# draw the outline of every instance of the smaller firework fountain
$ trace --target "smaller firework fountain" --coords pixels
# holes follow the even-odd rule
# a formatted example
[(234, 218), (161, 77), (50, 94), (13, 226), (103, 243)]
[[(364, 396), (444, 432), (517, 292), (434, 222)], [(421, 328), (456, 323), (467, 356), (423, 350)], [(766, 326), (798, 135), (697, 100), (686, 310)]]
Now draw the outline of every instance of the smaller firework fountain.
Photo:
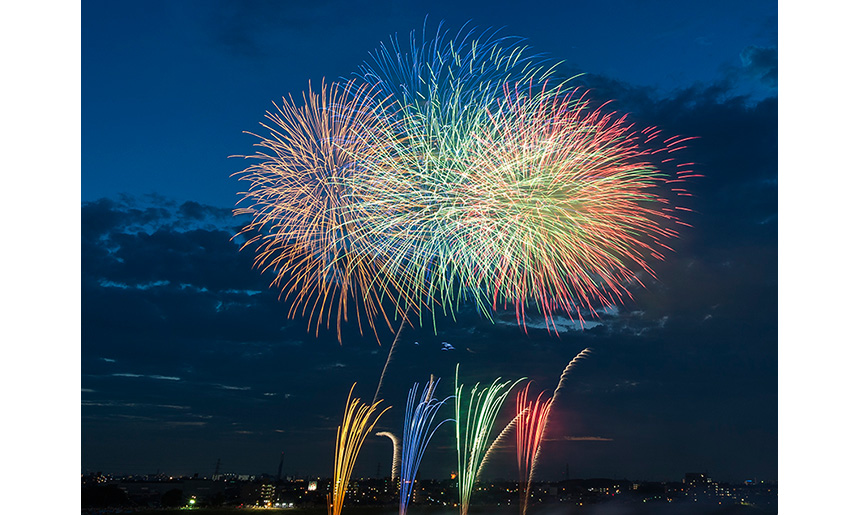
[(560, 376), (558, 384), (551, 398), (543, 399), (544, 392), (540, 393), (535, 401), (528, 401), (528, 391), (530, 383), (517, 395), (517, 450), (520, 490), (520, 514), (525, 515), (528, 503), (535, 468), (540, 451), (542, 441), (551, 409), (568, 374), (579, 360), (583, 359), (589, 355), (590, 349), (586, 348), (570, 361)]
[(430, 440), (437, 430), (446, 422), (453, 421), (453, 419), (446, 419), (433, 427), (434, 420), (440, 408), (451, 396), (439, 402), (434, 396), (439, 379), (432, 379), (425, 385), (420, 401), (415, 405), (419, 384), (417, 383), (410, 389), (406, 406), (406, 414), (404, 422), (403, 443), (400, 480), (400, 504), (399, 515), (405, 515), (411, 498), (419, 465)]
[(467, 515), (472, 491), (488, 452), (488, 444), (492, 428), (502, 405), (513, 387), (526, 378), (501, 382), (498, 378), (489, 386), (480, 389), (480, 382), (472, 388), (468, 406), (465, 412), (465, 421), (461, 409), (464, 385), (459, 384), (459, 363), (456, 368), (455, 381), (455, 409), (456, 439), (458, 458), (458, 484), (460, 500), (460, 515)]
[(535, 460), (546, 425), (549, 412), (550, 400), (542, 398), (545, 392), (541, 392), (535, 400), (529, 402), (528, 398), (530, 382), (524, 389), (518, 392), (516, 400), (517, 410), (520, 414), (516, 426), (517, 437), (516, 442), (519, 477), (520, 515), (525, 515), (530, 492)]
[(368, 434), (372, 431), (382, 414), (386, 412), (390, 407), (384, 408), (373, 417), (382, 400), (369, 405), (361, 403), (359, 398), (352, 399), (352, 395), (355, 384), (353, 384), (348, 396), (342, 425), (338, 427), (335, 451), (333, 483), (331, 493), (327, 495), (327, 501), (328, 515), (340, 515), (342, 510), (348, 485), (357, 456), (362, 445)]

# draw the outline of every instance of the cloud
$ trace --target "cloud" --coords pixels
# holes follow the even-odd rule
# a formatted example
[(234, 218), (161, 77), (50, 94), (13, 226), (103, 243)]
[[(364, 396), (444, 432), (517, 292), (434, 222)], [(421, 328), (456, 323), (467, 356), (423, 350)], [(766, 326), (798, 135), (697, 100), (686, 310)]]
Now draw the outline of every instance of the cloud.
[(206, 426), (208, 422), (202, 421), (166, 421), (162, 423), (168, 426), (179, 427), (199, 427)]
[(603, 322), (592, 320), (575, 320), (562, 315), (554, 315), (550, 320), (525, 317), (525, 323), (523, 324), (514, 319), (501, 317), (496, 318), (496, 324), (507, 326), (524, 326), (528, 329), (537, 329), (546, 331), (548, 327), (551, 332), (566, 333), (570, 331), (583, 331), (602, 326)]
[(614, 439), (610, 438), (594, 436), (563, 436), (561, 440), (568, 441), (614, 441)]
[(143, 408), (147, 409), (156, 408), (163, 408), (173, 410), (186, 410), (190, 409), (190, 406), (180, 405), (158, 404), (111, 401), (82, 401), (81, 406), (98, 407), (112, 407), (135, 408)]
[(122, 196), (119, 200), (102, 199), (82, 204), (81, 249), (82, 335), (88, 343), (86, 350), (121, 358), (127, 345), (116, 345), (116, 341), (145, 342), (153, 349), (179, 339), (198, 338), (210, 341), (283, 341), (284, 315), (278, 311), (282, 304), (277, 301), (277, 293), (269, 289), (267, 279), (255, 270), (249, 253), (240, 253), (237, 243), (230, 239), (237, 229), (229, 210), (190, 202), (178, 203), (158, 197), (131, 198)]
[(768, 47), (764, 48), (756, 46), (748, 46), (740, 53), (740, 57), (744, 71), (751, 76), (760, 80), (766, 85), (773, 88), (777, 88), (778, 78), (778, 60), (777, 49), (774, 47)]
[(338, 368), (346, 368), (347, 366), (346, 364), (338, 362), (334, 362), (336, 363), (325, 364), (321, 365), (316, 368), (318, 370), (332, 370)]
[(220, 384), (215, 386), (219, 387), (218, 388), (226, 390), (231, 390), (246, 391), (251, 390), (251, 387), (240, 387), (225, 385)]
[(181, 378), (173, 376), (153, 375), (149, 375), (129, 373), (115, 373), (110, 375), (113, 377), (117, 377), (140, 378), (146, 378), (159, 380), (180, 381)]

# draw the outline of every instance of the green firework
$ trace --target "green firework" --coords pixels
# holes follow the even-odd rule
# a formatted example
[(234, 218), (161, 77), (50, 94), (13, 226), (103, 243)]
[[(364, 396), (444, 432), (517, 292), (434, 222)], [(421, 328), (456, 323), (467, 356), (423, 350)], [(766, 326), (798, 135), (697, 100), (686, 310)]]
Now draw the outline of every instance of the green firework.
[(456, 439), (458, 458), (458, 485), (460, 500), (460, 515), (467, 515), (471, 494), (489, 446), (491, 432), (500, 409), (513, 387), (522, 380), (500, 382), (500, 377), (488, 386), (481, 388), (479, 382), (472, 388), (465, 415), (462, 411), (463, 385), (459, 384), (459, 363), (455, 375), (455, 409)]

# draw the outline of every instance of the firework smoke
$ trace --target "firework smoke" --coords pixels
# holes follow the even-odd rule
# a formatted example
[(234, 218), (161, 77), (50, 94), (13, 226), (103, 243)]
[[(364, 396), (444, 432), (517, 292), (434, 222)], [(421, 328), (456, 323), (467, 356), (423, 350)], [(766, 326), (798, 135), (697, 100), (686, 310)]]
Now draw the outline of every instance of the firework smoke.
[(397, 476), (400, 466), (400, 458), (401, 454), (400, 443), (396, 435), (390, 432), (384, 431), (375, 433), (376, 436), (385, 437), (389, 438), (391, 440), (393, 448), (392, 458), (391, 479), (392, 483), (396, 481)]

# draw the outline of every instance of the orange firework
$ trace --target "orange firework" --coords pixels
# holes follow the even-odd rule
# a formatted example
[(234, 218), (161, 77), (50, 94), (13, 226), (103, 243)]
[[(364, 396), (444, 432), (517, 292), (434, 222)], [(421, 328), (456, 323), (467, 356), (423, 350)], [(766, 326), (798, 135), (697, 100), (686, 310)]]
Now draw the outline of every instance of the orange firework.
[(353, 87), (353, 83), (326, 85), (324, 81), (318, 94), (311, 89), (303, 95), (300, 108), (290, 96), (274, 113), (267, 113), (268, 122), (261, 125), (271, 133), (255, 145), (264, 149), (249, 157), (259, 161), (238, 174), (249, 185), (240, 202), (247, 205), (235, 210), (236, 215), (249, 214), (253, 217), (240, 233), (250, 238), (241, 247), (252, 247), (256, 250), (255, 266), (262, 270), (271, 270), (276, 275), (271, 285), (278, 287), (283, 298), (291, 302), (288, 316), (309, 315), (308, 331), (315, 323), (317, 334), (321, 325), (328, 327), (334, 317), (340, 339), (342, 321), (347, 321), (351, 303), (360, 329), (363, 317), (376, 335), (374, 319), (381, 314), (390, 329), (391, 325), (381, 307), (386, 282), (381, 279), (375, 251), (361, 234), (361, 228), (354, 223), (348, 193), (344, 188), (345, 180), (360, 180), (362, 169), (359, 156), (364, 150), (364, 138), (377, 133), (386, 133), (390, 124), (384, 115), (384, 101), (376, 98), (367, 87)]

